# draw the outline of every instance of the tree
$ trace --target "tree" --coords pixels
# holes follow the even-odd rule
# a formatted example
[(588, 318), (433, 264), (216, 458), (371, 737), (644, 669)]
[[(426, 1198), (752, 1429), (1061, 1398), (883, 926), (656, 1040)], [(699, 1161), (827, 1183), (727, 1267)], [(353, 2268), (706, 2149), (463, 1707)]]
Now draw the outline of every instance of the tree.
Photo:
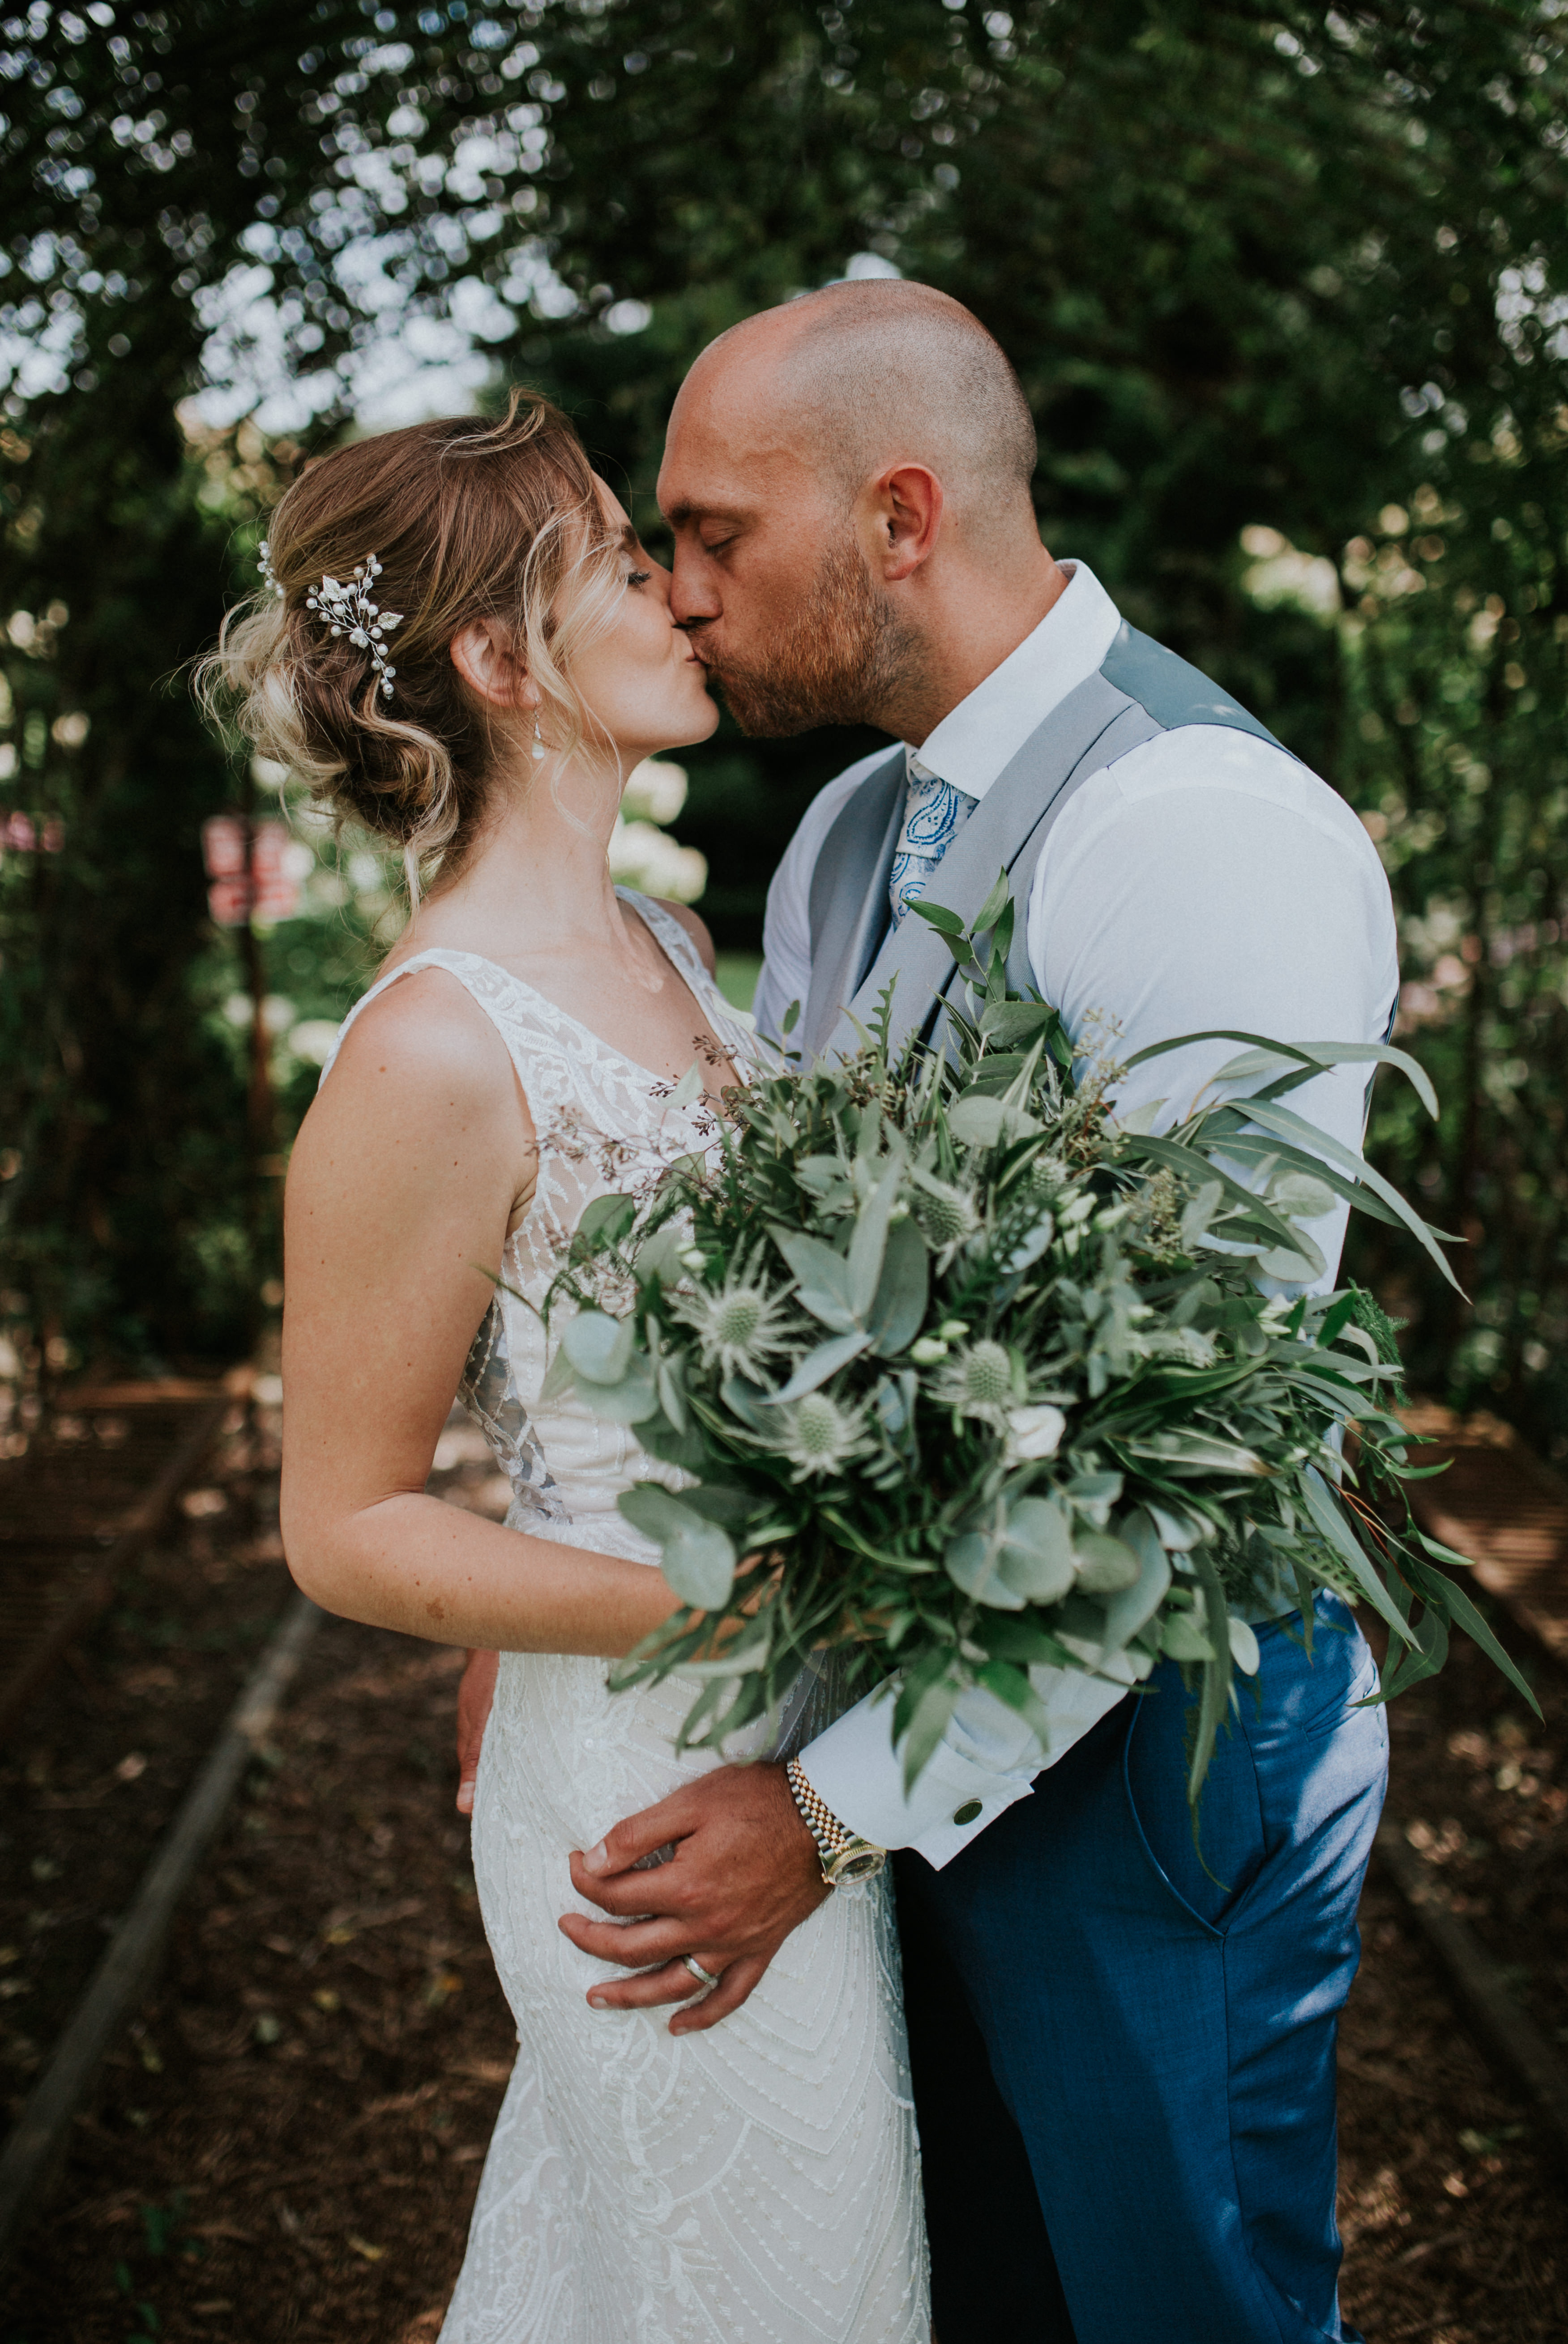
[[(868, 254), (950, 288), (995, 329), (1018, 367), (1043, 433), (1038, 501), (1048, 542), (1089, 560), (1135, 618), (1214, 671), (1382, 821), (1409, 922), (1440, 895), (1470, 936), (1478, 874), (1448, 734), (1424, 731), (1421, 793), (1409, 790), (1365, 721), (1492, 598), (1539, 649), (1481, 722), (1515, 724), (1554, 639), (1562, 353), (1557, 342), (1563, 45), (1545, 0), (1380, 0), (1341, 8), (1173, 0), (1026, 0), (1009, 15), (926, 0), (748, 8), (730, 0), (541, 0), (484, 9), (186, 0), (157, 11), (35, 9), (5, 25), (13, 122), (0, 146), (0, 205), (32, 378), (12, 389), (7, 583), (27, 613), (67, 606), (48, 662), (12, 654), (17, 705), (90, 716), (85, 742), (45, 741), (25, 778), (37, 813), (66, 816), (65, 853), (0, 871), (8, 965), (39, 971), (7, 1046), (8, 1120), (29, 1119), (5, 1204), (27, 1319), (110, 1311), (169, 1342), (222, 1331), (198, 1307), (188, 1248), (217, 1216), (223, 1169), (193, 1129), (232, 1130), (238, 1101), (203, 1067), (198, 1015), (171, 1009), (203, 944), (193, 825), (233, 784), (180, 701), (147, 693), (212, 632), (229, 573), (219, 521), (245, 522), (263, 483), (229, 487), (218, 516), (168, 419), (204, 368), (243, 404), (248, 338), (263, 332), (313, 392), (318, 440), (343, 426), (360, 356), (392, 316), (467, 318), (505, 371), (557, 390), (648, 513), (665, 409), (683, 369), (713, 331)], [(803, 798), (855, 743), (743, 743), (729, 733), (694, 759), (690, 832), (713, 865), (710, 904), (730, 943), (754, 936), (767, 870)], [(1356, 642), (1286, 600), (1249, 595), (1243, 529), (1333, 565), (1342, 600), (1368, 601), (1348, 546), (1426, 491), (1465, 512), (1463, 571), (1411, 554), (1424, 601), (1372, 594)], [(1568, 1292), (1561, 1240), (1530, 1206), (1525, 1238), (1477, 1265), (1512, 1300)], [(1439, 1183), (1487, 1157), (1492, 1029), (1475, 1030)], [(1498, 837), (1534, 837), (1522, 810), (1541, 787), (1544, 720), (1493, 766)], [(107, 882), (136, 840), (144, 861), (118, 914)], [(1559, 981), (1542, 912), (1532, 999)], [(192, 1200), (183, 1236), (168, 1210), (175, 1149)], [(1543, 847), (1529, 900), (1556, 902), (1562, 878)], [(95, 982), (89, 949), (135, 975), (117, 995)], [(1522, 1339), (1487, 1374), (1533, 1377)], [(1402, 1126), (1386, 1136), (1399, 1163), (1422, 1164)], [(1449, 1029), (1430, 1019), (1419, 1046), (1447, 1052)], [(1499, 900), (1486, 933), (1522, 924)], [(1430, 1357), (1457, 1331), (1431, 1318)]]

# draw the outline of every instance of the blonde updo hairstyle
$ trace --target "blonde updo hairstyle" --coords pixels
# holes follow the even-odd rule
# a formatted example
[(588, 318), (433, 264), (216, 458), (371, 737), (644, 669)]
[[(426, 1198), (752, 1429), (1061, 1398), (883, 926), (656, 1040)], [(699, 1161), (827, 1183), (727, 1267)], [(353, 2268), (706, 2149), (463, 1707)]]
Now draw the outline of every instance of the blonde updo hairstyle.
[[(587, 455), (570, 420), (545, 398), (514, 390), (503, 421), (465, 417), (433, 420), (339, 447), (309, 466), (271, 513), (267, 536), (278, 596), (266, 590), (228, 614), (217, 650), (198, 665), (197, 689), (212, 714), (228, 713), (258, 751), (306, 778), (319, 802), (401, 851), (413, 900), (430, 864), (455, 876), (483, 823), (495, 776), (496, 713), (459, 675), (449, 648), (458, 631), (477, 620), (501, 620), (512, 630), (518, 659), (540, 693), (539, 731), (552, 754), (573, 753), (596, 731), (570, 678), (572, 657), (609, 625), (624, 589), (624, 547), (605, 523)], [(347, 584), (372, 553), (382, 565), (370, 591), (380, 611), (403, 614), (384, 652), (396, 672), (389, 698), (369, 655), (305, 603), (325, 576)], [(532, 734), (533, 712), (518, 710), (518, 738)]]

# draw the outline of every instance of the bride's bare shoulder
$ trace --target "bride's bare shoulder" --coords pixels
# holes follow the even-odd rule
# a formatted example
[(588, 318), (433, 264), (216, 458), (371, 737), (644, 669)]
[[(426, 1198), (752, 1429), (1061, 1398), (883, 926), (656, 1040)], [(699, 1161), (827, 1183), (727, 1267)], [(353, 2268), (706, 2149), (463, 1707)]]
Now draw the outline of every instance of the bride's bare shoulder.
[(346, 1107), (351, 1093), (361, 1105), (367, 1095), (384, 1095), (406, 1109), (426, 1101), (436, 1108), (469, 1110), (481, 1102), (514, 1099), (508, 1050), (491, 1021), (454, 975), (438, 966), (415, 970), (386, 986), (354, 1019), (317, 1103), (323, 1107), (332, 1098), (335, 1084)]
[(356, 1018), (300, 1128), (290, 1159), (288, 1189), (291, 1227), (356, 1225), (367, 1216), (389, 1240), (400, 1229), (423, 1229), (435, 1208), (487, 1229), (504, 1225), (516, 1198), (530, 1188), (536, 1155), (531, 1119), (504, 1044), (489, 1019), (455, 978), (438, 968), (414, 971), (376, 996)]

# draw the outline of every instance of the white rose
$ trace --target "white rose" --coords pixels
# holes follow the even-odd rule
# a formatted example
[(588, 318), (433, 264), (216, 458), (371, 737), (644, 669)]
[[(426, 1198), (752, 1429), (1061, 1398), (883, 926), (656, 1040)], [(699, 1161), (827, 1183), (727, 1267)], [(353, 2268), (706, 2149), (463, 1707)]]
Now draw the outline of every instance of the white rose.
[(1066, 1428), (1064, 1413), (1055, 1406), (1043, 1404), (1014, 1408), (1007, 1412), (1007, 1459), (1009, 1463), (1042, 1460), (1055, 1454)]

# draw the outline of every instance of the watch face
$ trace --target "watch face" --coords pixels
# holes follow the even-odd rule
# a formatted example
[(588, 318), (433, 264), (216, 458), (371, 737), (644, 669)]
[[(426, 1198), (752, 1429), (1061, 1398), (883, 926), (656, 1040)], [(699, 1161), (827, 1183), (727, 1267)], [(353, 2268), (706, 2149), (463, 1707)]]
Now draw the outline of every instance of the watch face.
[(832, 1875), (835, 1884), (859, 1881), (875, 1876), (883, 1869), (886, 1859), (885, 1849), (862, 1847), (847, 1854), (831, 1866)]

